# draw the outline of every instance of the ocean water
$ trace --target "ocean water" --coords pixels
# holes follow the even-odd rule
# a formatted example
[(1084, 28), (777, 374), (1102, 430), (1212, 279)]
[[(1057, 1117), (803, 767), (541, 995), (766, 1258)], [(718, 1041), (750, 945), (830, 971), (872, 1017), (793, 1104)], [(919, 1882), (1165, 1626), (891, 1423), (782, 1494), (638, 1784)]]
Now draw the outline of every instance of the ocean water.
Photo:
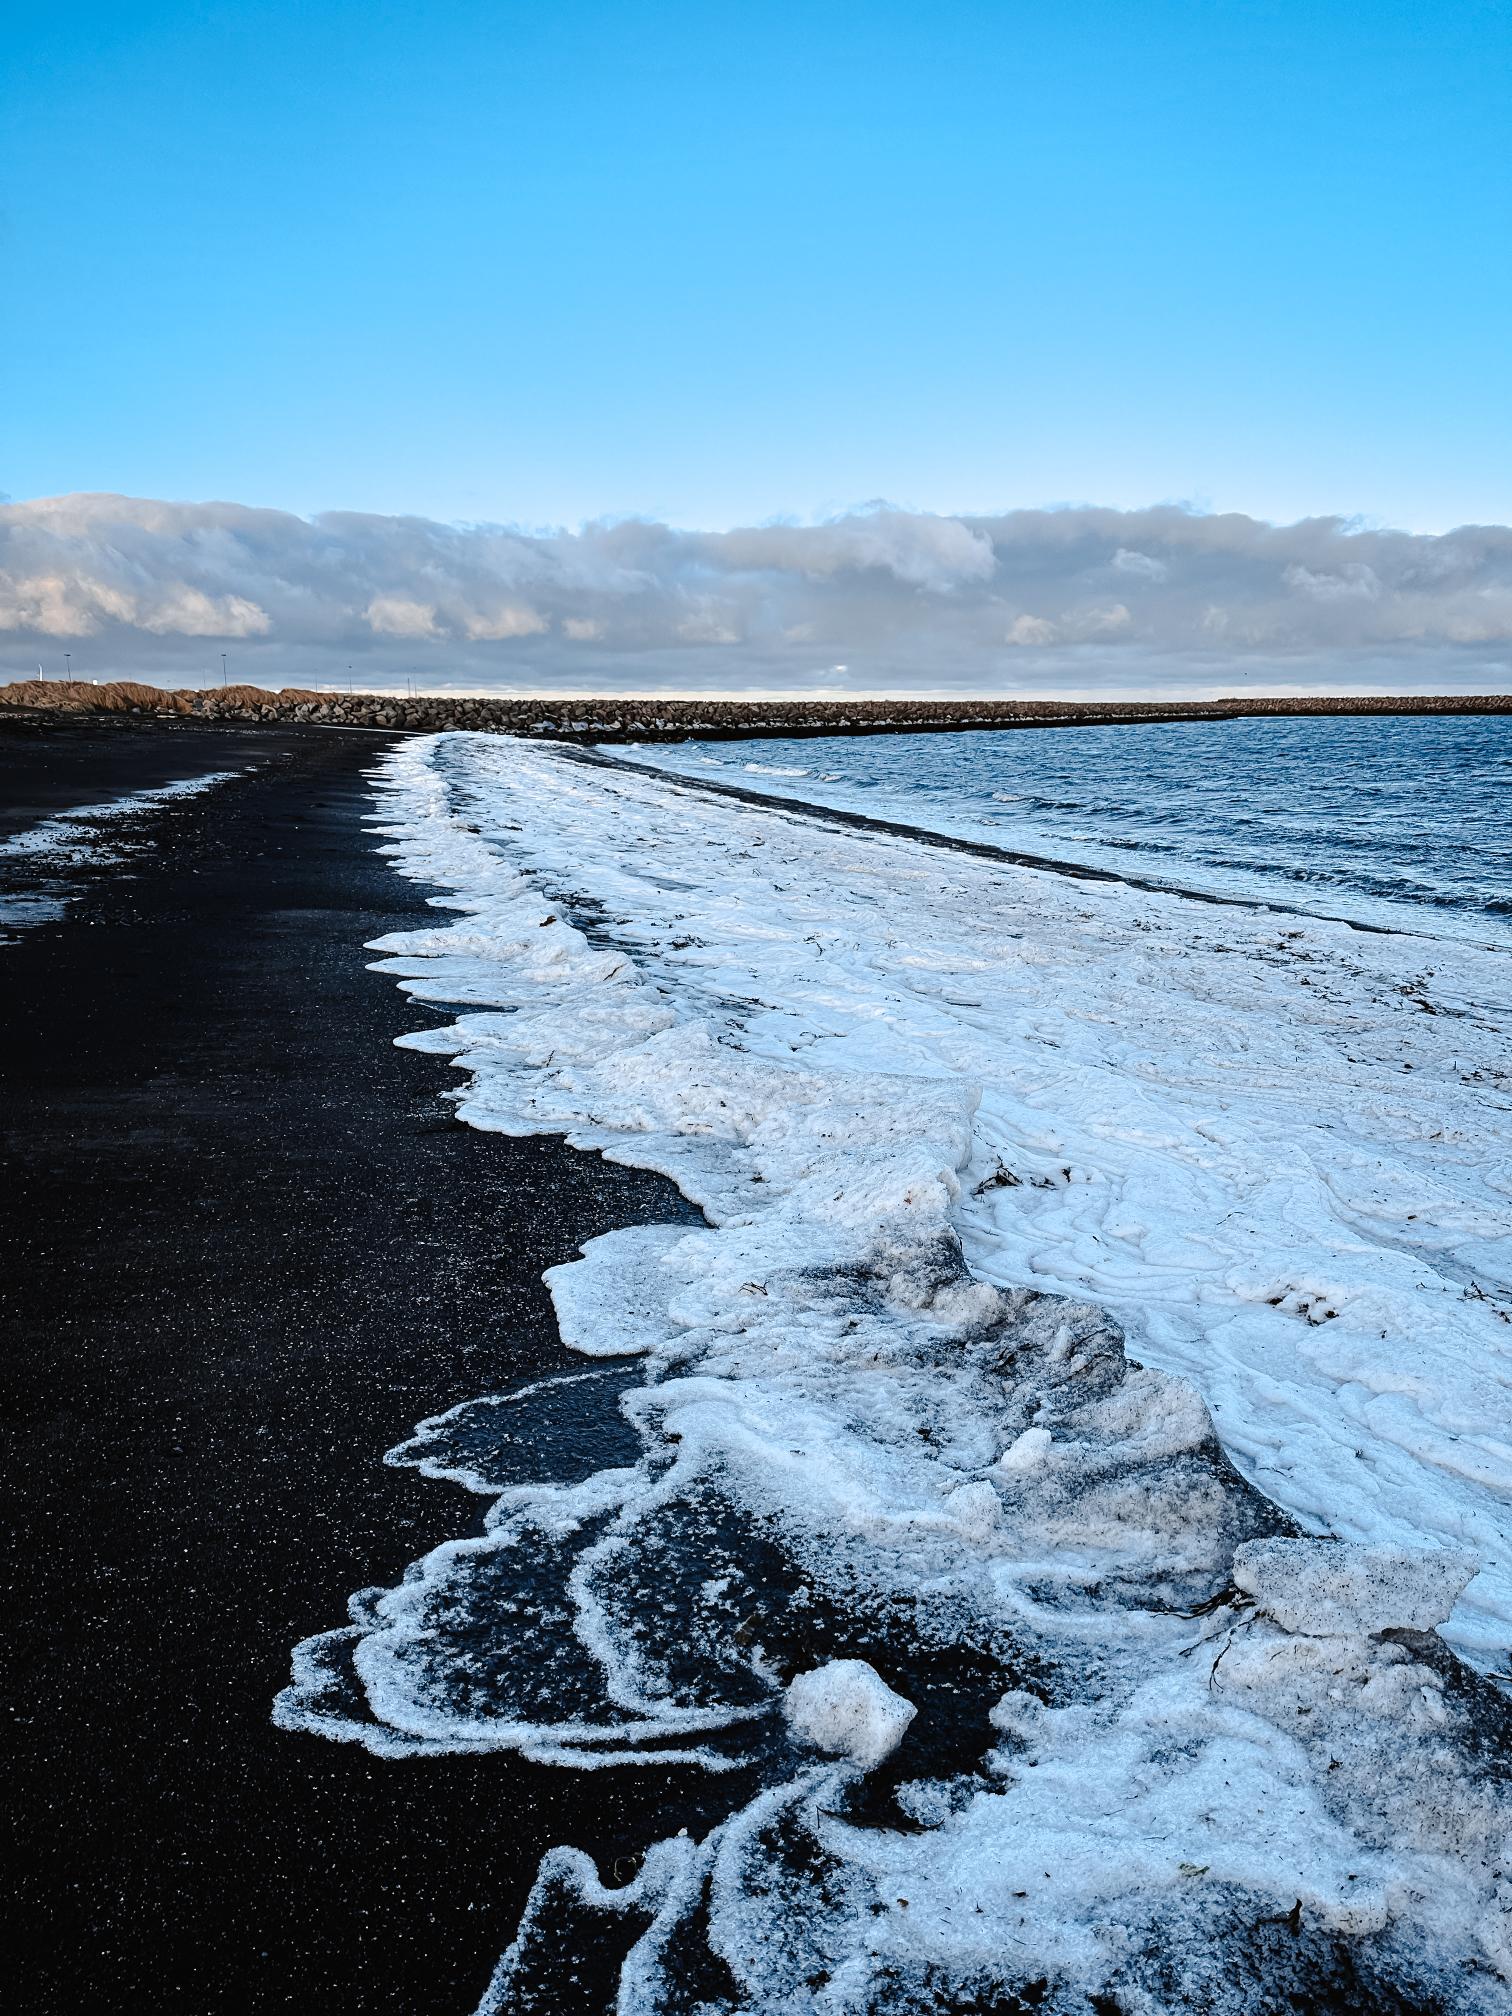
[(1505, 953), (1467, 935), (1382, 931), (1027, 866), (747, 801), (538, 741), (449, 733), (408, 741), (381, 759), (376, 826), (397, 870), (431, 888), (435, 921), (370, 948), (432, 1020), (401, 1040), (456, 1063), (458, 1117), (481, 1130), (547, 1135), (671, 1177), (705, 1221), (613, 1230), (545, 1278), (580, 1374), (480, 1392), (418, 1427), (388, 1458), (490, 1502), (480, 1534), (459, 1501), (456, 1533), (297, 1649), (275, 1721), (396, 1759), (509, 1751), (561, 1772), (698, 1773), (709, 1817), (687, 1831), (652, 1802), (653, 1841), (629, 1879), (568, 1844), (550, 1852), (479, 2016), (615, 2007), (629, 2016), (863, 2016), (1110, 2007), (1239, 2016), (1267, 2007), (1501, 2016), (1512, 1984), (1512, 1796), (1494, 1759), (1512, 1752), (1512, 1024)]
[(1512, 719), (1500, 717), (1342, 717), (952, 734), (690, 743), (639, 748), (633, 759), (657, 766), (1174, 886), (1435, 935), (1462, 936), (1512, 948)]

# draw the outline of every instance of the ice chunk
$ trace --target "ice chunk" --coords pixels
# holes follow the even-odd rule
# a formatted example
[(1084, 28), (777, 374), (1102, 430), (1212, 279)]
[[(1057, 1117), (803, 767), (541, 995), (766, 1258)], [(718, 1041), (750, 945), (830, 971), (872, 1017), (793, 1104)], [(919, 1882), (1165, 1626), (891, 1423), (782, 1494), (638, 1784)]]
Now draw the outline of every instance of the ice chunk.
[(1234, 1556), (1234, 1583), (1287, 1630), (1313, 1636), (1372, 1634), (1392, 1628), (1429, 1630), (1444, 1622), (1479, 1566), (1473, 1559), (1450, 1549), (1416, 1550), (1373, 1547), (1326, 1540), (1274, 1538), (1240, 1544)]
[(1041, 1427), (1031, 1427), (1024, 1430), (1000, 1457), (998, 1466), (1000, 1470), (1013, 1474), (1021, 1474), (1035, 1470), (1042, 1464), (1052, 1444), (1051, 1432)]
[(983, 1479), (964, 1485), (951, 1492), (946, 1499), (947, 1509), (972, 1539), (985, 1541), (996, 1532), (1001, 1522), (1001, 1503), (992, 1485)]
[(869, 1662), (839, 1659), (796, 1676), (787, 1689), (784, 1712), (796, 1736), (831, 1754), (848, 1756), (867, 1770), (876, 1766), (896, 1748), (917, 1711), (914, 1705), (888, 1687)]
[(1185, 1379), (1166, 1374), (1148, 1366), (1133, 1371), (1113, 1391), (1082, 1410), (1074, 1423), (1079, 1430), (1096, 1432), (1137, 1447), (1145, 1461), (1174, 1456), (1209, 1442), (1213, 1432), (1208, 1410), (1195, 1388)]
[(1007, 1689), (989, 1712), (989, 1721), (994, 1728), (1027, 1743), (1037, 1738), (1043, 1728), (1046, 1711), (1044, 1703), (1036, 1696), (1020, 1689)]

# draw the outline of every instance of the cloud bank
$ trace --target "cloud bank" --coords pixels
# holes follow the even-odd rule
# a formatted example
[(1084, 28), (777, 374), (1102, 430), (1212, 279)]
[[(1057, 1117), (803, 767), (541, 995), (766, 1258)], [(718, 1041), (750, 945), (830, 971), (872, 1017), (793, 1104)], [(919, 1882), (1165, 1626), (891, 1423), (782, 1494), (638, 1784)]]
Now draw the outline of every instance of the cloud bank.
[(543, 532), (336, 512), (307, 519), (278, 510), (81, 495), (0, 506), (0, 666), (14, 675), (60, 670), (68, 649), (76, 672), (195, 684), (218, 674), (223, 649), (241, 678), (269, 684), (345, 681), (382, 685), (411, 674), (429, 687), (599, 691), (877, 690), (1046, 692), (1253, 690), (1505, 691), (1512, 682), (1512, 527), (1481, 525), (1433, 535), (1369, 529), (1333, 517), (1277, 527), (1239, 514), (1205, 515), (1172, 506), (1127, 512), (1086, 507), (953, 517), (875, 506), (816, 525), (779, 524), (708, 534), (638, 520)]

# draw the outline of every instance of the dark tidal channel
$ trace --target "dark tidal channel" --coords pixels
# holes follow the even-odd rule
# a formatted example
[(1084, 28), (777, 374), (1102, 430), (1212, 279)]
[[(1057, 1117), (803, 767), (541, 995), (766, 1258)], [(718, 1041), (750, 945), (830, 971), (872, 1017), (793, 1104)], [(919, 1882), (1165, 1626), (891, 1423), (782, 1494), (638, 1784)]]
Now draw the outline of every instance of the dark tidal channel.
[(573, 1776), (499, 1756), (380, 1762), (360, 1749), (275, 1731), (268, 1714), (298, 1639), (342, 1621), (349, 1591), (388, 1582), (437, 1541), (477, 1529), (485, 1501), (380, 1460), (423, 1416), (568, 1363), (539, 1274), (593, 1235), (626, 1223), (694, 1216), (667, 1183), (543, 1141), (483, 1135), (457, 1124), (441, 1094), (456, 1078), (441, 1059), (392, 1047), (395, 1035), (439, 1018), (367, 968), (366, 939), (425, 920), (424, 895), (373, 851), (363, 770), (391, 737), (277, 729), (186, 731), (148, 726), (0, 736), (0, 801), (34, 814), (209, 769), (258, 762), (256, 773), (154, 817), (152, 851), (85, 883), (68, 916), (0, 949), (0, 1084), (6, 1153), (0, 1203), (5, 1529), (7, 2007), (15, 2011), (470, 2011), (512, 1935), (542, 1851), (571, 1841), (626, 1875), (648, 1841), (723, 1812), (731, 1789), (667, 1770)]

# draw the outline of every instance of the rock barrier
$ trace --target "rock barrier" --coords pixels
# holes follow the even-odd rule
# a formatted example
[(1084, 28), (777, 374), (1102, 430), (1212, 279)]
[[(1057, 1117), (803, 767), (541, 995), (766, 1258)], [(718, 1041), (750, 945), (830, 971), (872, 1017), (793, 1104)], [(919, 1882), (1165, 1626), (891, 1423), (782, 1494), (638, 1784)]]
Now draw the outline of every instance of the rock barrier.
[(800, 696), (780, 700), (504, 697), (332, 693), (291, 687), (273, 691), (246, 685), (170, 690), (129, 682), (25, 680), (0, 688), (0, 705), (58, 713), (185, 717), (208, 721), (304, 723), (319, 726), (424, 732), (461, 728), (591, 742), (709, 739), (1212, 720), (1262, 716), (1502, 714), (1512, 712), (1512, 695), (1449, 696), (1232, 697), (1203, 701), (1062, 701), (1000, 698), (811, 700)]

